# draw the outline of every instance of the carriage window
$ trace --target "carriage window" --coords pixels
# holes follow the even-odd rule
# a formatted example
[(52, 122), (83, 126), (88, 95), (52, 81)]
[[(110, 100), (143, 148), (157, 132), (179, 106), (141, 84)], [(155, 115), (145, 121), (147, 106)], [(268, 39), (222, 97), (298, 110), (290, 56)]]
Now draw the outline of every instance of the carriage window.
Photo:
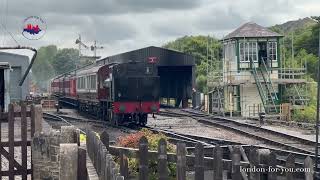
[(80, 87), (80, 81), (78, 77), (77, 79), (77, 89), (81, 88)]
[(90, 83), (91, 81), (90, 85), (90, 89), (96, 89), (96, 75), (91, 75), (90, 78)]
[(77, 80), (77, 89), (85, 89), (85, 77), (79, 77)]
[(77, 85), (78, 89), (85, 89), (85, 77), (79, 77), (78, 80), (77, 84), (78, 83)]
[(83, 83), (84, 85), (83, 81), (83, 77), (80, 77), (80, 88), (78, 89), (83, 89)]
[(82, 77), (82, 84), (81, 89), (85, 89), (86, 85), (86, 81), (85, 77)]
[(85, 89), (89, 89), (90, 81), (89, 76), (86, 76), (85, 78), (86, 84), (85, 85)]

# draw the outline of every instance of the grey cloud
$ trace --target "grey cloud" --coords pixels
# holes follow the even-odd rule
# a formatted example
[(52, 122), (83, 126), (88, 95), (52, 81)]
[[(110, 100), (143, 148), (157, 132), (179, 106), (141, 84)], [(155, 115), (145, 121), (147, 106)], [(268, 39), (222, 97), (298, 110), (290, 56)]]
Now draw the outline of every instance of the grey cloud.
[[(75, 38), (79, 34), (81, 34), (88, 39), (94, 40), (94, 39), (104, 43), (106, 42), (111, 43), (115, 41), (133, 38), (136, 34), (136, 30), (131, 23), (121, 19), (113, 17), (107, 16), (102, 16), (90, 15), (92, 16), (84, 15), (81, 16), (77, 15), (71, 15), (66, 18), (65, 15), (55, 14), (48, 14), (40, 18), (44, 19), (47, 25), (47, 31), (45, 37), (49, 36), (58, 39), (62, 39), (67, 40), (70, 34), (74, 34)], [(20, 37), (21, 33), (23, 22), (24, 17), (10, 16), (7, 26), (11, 33), (13, 33), (15, 37)]]
[(202, 1), (203, 0), (118, 0), (117, 3), (119, 5), (127, 8), (128, 9), (135, 9), (141, 11), (145, 11), (149, 12), (153, 10), (154, 9), (192, 9), (201, 5)]
[(168, 9), (172, 10), (179, 9), (191, 9), (197, 7), (201, 5), (202, 0), (173, 0), (133, 0), (61, 0), (49, 1), (42, 0), (38, 1), (32, 0), (23, 0), (19, 1), (15, 0), (17, 1), (10, 2), (11, 11), (15, 14), (23, 15), (38, 14), (52, 13), (75, 14), (113, 14), (134, 13), (138, 13), (151, 12), (164, 9)]
[(150, 29), (151, 34), (158, 36), (167, 37), (177, 37), (191, 34), (196, 33), (194, 30), (191, 20), (183, 20), (183, 18), (179, 17), (181, 18), (170, 18), (170, 20), (166, 21), (158, 21), (154, 23), (152, 23), (152, 27)]
[(102, 17), (98, 18), (93, 18), (92, 21), (81, 28), (81, 34), (85, 34), (89, 39), (95, 39), (102, 43), (115, 43), (113, 42), (118, 41), (135, 38), (136, 34), (136, 30), (131, 24), (126, 21), (112, 20), (114, 19), (105, 18)]
[[(160, 46), (165, 42), (184, 35), (208, 34), (217, 36), (221, 38), (223, 34), (227, 34), (242, 24), (248, 21), (253, 21), (264, 26), (268, 26), (285, 22), (287, 20), (292, 20), (296, 18), (302, 18), (310, 15), (305, 5), (312, 1), (311, 7), (315, 7), (320, 5), (319, 0), (312, 0), (308, 1), (302, 0), (275, 0), (271, 1), (263, 0), (222, 0), (218, 1), (208, 0), (63, 0), (10, 0), (9, 3), (8, 29), (13, 33), (22, 45), (31, 45), (37, 47), (50, 44), (56, 44), (60, 47), (76, 47), (74, 41), (80, 32), (85, 41), (90, 45), (93, 40), (97, 40), (100, 44), (106, 47), (100, 54), (111, 54), (134, 49), (150, 45)], [(47, 23), (48, 28), (47, 33), (43, 38), (38, 41), (29, 41), (24, 39), (21, 35), (21, 27), (23, 19), (31, 15), (36, 15), (42, 17)], [(3, 14), (4, 6), (0, 5), (0, 15)], [(8, 42), (12, 43), (9, 37)], [(316, 12), (315, 8), (312, 12)]]
[(222, 30), (231, 29), (238, 26), (245, 21), (245, 17), (242, 17), (242, 15), (235, 12), (232, 9), (228, 8), (224, 10), (222, 9), (214, 9), (210, 11), (211, 13), (201, 15), (195, 23), (195, 24), (198, 28), (206, 31), (213, 32), (218, 30)]
[(263, 26), (268, 26), (281, 22), (281, 18), (286, 18), (288, 14), (293, 14), (295, 10), (295, 5), (292, 1), (286, 0), (275, 0), (271, 2), (266, 3), (265, 0), (240, 0), (236, 1), (226, 1), (218, 3), (212, 3), (199, 13), (198, 19), (194, 22), (199, 29), (199, 31), (210, 31), (214, 33), (218, 31), (223, 32), (230, 32), (241, 25), (249, 21), (253, 21)]

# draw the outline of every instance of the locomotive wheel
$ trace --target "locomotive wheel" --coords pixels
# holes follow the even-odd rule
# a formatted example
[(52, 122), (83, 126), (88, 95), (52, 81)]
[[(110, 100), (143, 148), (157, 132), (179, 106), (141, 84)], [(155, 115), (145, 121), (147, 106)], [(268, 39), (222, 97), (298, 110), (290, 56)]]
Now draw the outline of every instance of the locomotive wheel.
[(107, 118), (107, 122), (108, 120), (111, 124), (113, 116), (112, 110), (107, 110), (107, 115), (106, 113)]
[(120, 116), (116, 114), (111, 113), (113, 114), (112, 115), (111, 124), (117, 126), (119, 125), (119, 120)]
[(139, 118), (139, 122), (140, 126), (145, 126), (147, 123), (147, 119), (148, 115), (146, 114), (142, 114), (144, 115), (140, 115)]

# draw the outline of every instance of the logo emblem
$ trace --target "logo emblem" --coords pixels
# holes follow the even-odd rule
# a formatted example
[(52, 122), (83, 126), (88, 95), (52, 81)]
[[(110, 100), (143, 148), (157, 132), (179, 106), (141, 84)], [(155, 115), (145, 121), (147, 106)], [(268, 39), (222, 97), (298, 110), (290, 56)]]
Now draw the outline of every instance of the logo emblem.
[(151, 63), (156, 63), (158, 59), (157, 57), (148, 57), (148, 62)]
[(43, 37), (46, 31), (46, 24), (44, 20), (37, 16), (31, 16), (25, 19), (24, 18), (23, 24), (23, 28), (22, 34), (26, 39), (33, 40), (37, 40)]

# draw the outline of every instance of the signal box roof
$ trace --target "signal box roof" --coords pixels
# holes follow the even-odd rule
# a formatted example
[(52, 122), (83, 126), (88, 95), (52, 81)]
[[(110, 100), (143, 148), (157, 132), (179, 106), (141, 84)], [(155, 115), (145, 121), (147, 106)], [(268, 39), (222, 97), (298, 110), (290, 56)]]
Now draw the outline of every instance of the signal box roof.
[(222, 39), (225, 40), (237, 38), (251, 38), (268, 37), (282, 37), (284, 36), (280, 34), (270, 30), (257, 24), (252, 22), (249, 22), (244, 24), (229, 34)]

